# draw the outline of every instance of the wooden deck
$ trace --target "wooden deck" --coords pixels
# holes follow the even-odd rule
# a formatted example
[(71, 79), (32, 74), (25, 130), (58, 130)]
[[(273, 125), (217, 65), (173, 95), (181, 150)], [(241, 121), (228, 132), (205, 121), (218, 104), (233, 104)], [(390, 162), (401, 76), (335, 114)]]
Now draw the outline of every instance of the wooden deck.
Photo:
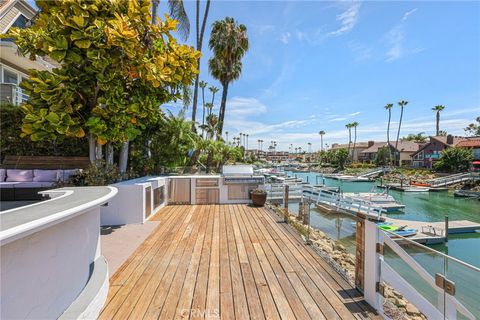
[(262, 208), (258, 209), (243, 205), (207, 205), (189, 206), (168, 206), (152, 218), (162, 222), (157, 228), (111, 278), (108, 299), (99, 319), (194, 319), (199, 318), (224, 319), (355, 319), (378, 318), (353, 288), (307, 246), (303, 244), (291, 227), (279, 222), (277, 216)]

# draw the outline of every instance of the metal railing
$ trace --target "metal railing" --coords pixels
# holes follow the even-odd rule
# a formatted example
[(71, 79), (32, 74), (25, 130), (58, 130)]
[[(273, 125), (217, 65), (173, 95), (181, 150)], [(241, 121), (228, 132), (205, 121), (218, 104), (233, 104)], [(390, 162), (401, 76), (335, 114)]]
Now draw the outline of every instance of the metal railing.
[(462, 173), (458, 174), (452, 175), (445, 177), (439, 178), (432, 180), (428, 181), (434, 187), (445, 186), (461, 182), (463, 182), (471, 180), (480, 180), (480, 174), (470, 173)]
[(328, 190), (324, 190), (320, 188), (316, 188), (312, 191), (305, 191), (317, 196), (316, 200), (316, 204), (325, 204), (329, 206), (334, 207), (337, 211), (340, 210), (353, 214), (360, 213), (364, 214), (370, 217), (380, 218), (383, 212), (387, 212), (381, 206), (373, 204), (373, 203), (359, 199), (345, 196), (341, 193), (336, 193)]
[(29, 96), (23, 93), (23, 91), (18, 85), (10, 83), (0, 83), (0, 102), (5, 103), (9, 103), (15, 105), (19, 105), (29, 99)]

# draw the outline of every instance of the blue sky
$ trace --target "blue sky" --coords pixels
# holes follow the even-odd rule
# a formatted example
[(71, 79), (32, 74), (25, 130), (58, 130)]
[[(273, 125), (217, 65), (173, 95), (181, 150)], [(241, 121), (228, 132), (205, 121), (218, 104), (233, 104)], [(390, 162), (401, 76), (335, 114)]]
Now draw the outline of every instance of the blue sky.
[[(230, 138), (239, 132), (250, 133), (250, 146), (255, 146), (258, 138), (268, 142), (275, 139), (281, 148), (286, 150), (290, 144), (306, 149), (309, 141), (315, 150), (320, 148), (319, 130), (326, 130), (325, 143), (346, 143), (348, 138), (345, 123), (359, 121), (358, 140), (386, 140), (387, 113), (382, 106), (404, 99), (410, 101), (405, 110), (401, 136), (422, 131), (432, 135), (434, 131), (434, 112), (430, 109), (439, 103), (447, 106), (442, 115), (441, 128), (453, 134), (463, 134), (463, 128), (480, 114), (480, 2), (445, 2), (339, 1), (333, 2), (307, 1), (212, 1), (203, 51), (201, 79), (220, 87), (208, 74), (207, 61), (211, 54), (207, 48), (211, 22), (229, 15), (247, 26), (251, 48), (245, 56), (242, 77), (230, 86), (225, 126)], [(189, 0), (185, 5), (194, 27), (194, 2)], [(393, 109), (393, 127), (398, 125), (399, 107)], [(194, 42), (193, 29), (188, 43)], [(166, 11), (164, 1), (159, 11)]]

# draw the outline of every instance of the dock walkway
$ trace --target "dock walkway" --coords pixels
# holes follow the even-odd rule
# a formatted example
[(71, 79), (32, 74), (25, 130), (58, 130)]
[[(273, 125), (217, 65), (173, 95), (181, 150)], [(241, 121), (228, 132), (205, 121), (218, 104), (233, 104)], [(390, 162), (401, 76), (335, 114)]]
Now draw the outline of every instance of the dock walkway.
[[(445, 222), (432, 222), (416, 221), (396, 219), (385, 217), (385, 221), (390, 222), (398, 226), (406, 226), (410, 228), (418, 229), (418, 233), (414, 236), (407, 238), (423, 244), (432, 244), (445, 242)], [(448, 232), (450, 234), (468, 233), (475, 232), (475, 230), (480, 230), (480, 223), (473, 222), (468, 220), (453, 220), (449, 221)]]
[(264, 208), (254, 208), (244, 205), (165, 206), (153, 219), (161, 221), (157, 228), (111, 278), (108, 298), (99, 319), (187, 319), (200, 318), (223, 319), (380, 319), (353, 288), (309, 247), (301, 239), (290, 226), (281, 222), (279, 217)]

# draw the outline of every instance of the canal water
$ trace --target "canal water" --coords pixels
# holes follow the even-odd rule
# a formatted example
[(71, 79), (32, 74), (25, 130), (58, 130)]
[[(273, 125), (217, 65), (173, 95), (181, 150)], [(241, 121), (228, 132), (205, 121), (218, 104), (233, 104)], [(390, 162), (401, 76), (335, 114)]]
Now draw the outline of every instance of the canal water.
[[(446, 215), (452, 220), (468, 220), (480, 223), (480, 201), (475, 199), (455, 198), (451, 192), (435, 192), (407, 193), (395, 191), (388, 192), (400, 203), (406, 206), (403, 211), (387, 213), (389, 217), (407, 220), (412, 220), (430, 222), (444, 221)], [(312, 225), (318, 228), (344, 245), (350, 252), (354, 253), (355, 247), (355, 222), (349, 215), (328, 214), (317, 210), (312, 207), (311, 212), (311, 219)], [(433, 245), (430, 247), (480, 268), (480, 233), (470, 233), (458, 235), (450, 235), (448, 243), (439, 245)], [(296, 176), (306, 182), (313, 184), (324, 184), (328, 186), (340, 187), (342, 192), (382, 192), (384, 189), (377, 189), (375, 182), (346, 182), (322, 177), (319, 173), (286, 172), (290, 176)], [(298, 204), (291, 204), (290, 209), (294, 212), (298, 212)]]

